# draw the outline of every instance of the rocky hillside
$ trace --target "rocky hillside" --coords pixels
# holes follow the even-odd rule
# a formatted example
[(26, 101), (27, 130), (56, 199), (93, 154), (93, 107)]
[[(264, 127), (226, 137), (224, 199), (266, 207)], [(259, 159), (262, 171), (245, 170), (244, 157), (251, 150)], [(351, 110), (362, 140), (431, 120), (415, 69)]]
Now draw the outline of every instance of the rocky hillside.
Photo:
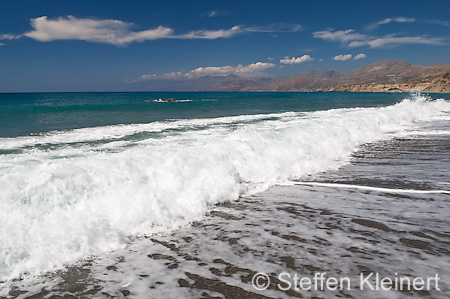
[(446, 72), (446, 74), (435, 77), (432, 81), (430, 85), (423, 89), (423, 91), (430, 92), (435, 92), (450, 93), (450, 74)]
[(243, 80), (237, 79), (226, 82), (208, 89), (208, 90), (227, 91), (343, 91), (366, 92), (405, 92), (414, 91), (437, 92), (450, 92), (450, 63), (427, 66), (423, 66), (413, 65), (403, 61), (399, 61), (383, 60), (346, 73), (340, 73), (334, 70), (320, 71), (314, 71), (288, 79), (281, 80), (270, 83), (263, 83), (248, 79)]
[(450, 93), (450, 75), (448, 72), (447, 74), (439, 75), (431, 79), (421, 81), (411, 82), (387, 83), (356, 84), (354, 85), (341, 85), (333, 87), (334, 88), (324, 89), (327, 91), (338, 91), (361, 92), (404, 92), (419, 91), (435, 93)]

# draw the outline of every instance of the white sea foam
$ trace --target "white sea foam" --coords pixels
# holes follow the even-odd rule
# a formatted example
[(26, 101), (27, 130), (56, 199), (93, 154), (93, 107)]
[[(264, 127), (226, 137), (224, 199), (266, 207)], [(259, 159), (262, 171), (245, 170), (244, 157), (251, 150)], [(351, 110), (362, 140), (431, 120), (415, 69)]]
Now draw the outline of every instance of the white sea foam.
[(317, 186), (324, 187), (340, 188), (351, 189), (356, 189), (374, 191), (391, 193), (402, 194), (400, 193), (421, 194), (445, 194), (450, 195), (450, 191), (444, 190), (425, 190), (403, 189), (386, 188), (380, 187), (376, 187), (356, 185), (349, 184), (333, 183), (308, 182), (296, 182), (296, 184), (301, 185)]
[[(361, 144), (391, 137), (413, 127), (420, 121), (430, 121), (450, 111), (450, 103), (443, 100), (429, 101), (420, 95), (395, 105), (382, 108), (339, 109), (306, 113), (291, 113), (174, 121), (145, 124), (111, 126), (56, 132), (35, 136), (1, 139), (0, 149), (13, 151), (0, 156), (0, 280), (7, 280), (28, 273), (33, 274), (55, 269), (89, 255), (105, 252), (125, 246), (129, 237), (173, 229), (201, 217), (218, 202), (237, 199), (241, 195), (258, 192), (276, 184), (287, 184), (306, 175), (336, 168), (347, 162), (352, 152)], [(155, 133), (150, 136), (134, 139), (130, 137), (138, 133)]]
[(144, 132), (151, 133), (158, 133), (170, 130), (178, 130), (200, 128), (207, 126), (220, 125), (224, 125), (232, 123), (242, 123), (278, 117), (285, 117), (297, 115), (296, 113), (285, 113), (281, 114), (247, 115), (206, 119), (178, 120), (161, 121), (143, 124), (116, 125), (60, 131), (54, 131), (32, 136), (22, 136), (14, 138), (0, 138), (0, 150), (7, 150), (38, 145), (61, 144), (97, 141), (101, 140), (118, 139)]

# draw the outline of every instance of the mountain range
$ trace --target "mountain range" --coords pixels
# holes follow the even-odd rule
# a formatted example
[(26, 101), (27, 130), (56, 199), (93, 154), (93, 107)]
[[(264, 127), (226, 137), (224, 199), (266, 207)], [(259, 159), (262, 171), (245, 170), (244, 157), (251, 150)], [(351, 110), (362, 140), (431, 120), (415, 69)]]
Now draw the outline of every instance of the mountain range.
[(336, 70), (315, 70), (288, 78), (258, 77), (241, 77), (235, 74), (202, 76), (196, 77), (183, 76), (171, 79), (165, 78), (157, 78), (149, 80), (135, 81), (132, 86), (127, 86), (133, 91), (213, 91), (236, 92), (295, 92), (328, 91), (375, 92), (409, 92), (413, 91), (434, 92), (443, 92), (450, 93), (450, 63), (427, 66), (414, 65), (404, 61), (382, 60), (348, 72), (340, 72)]
[(241, 78), (235, 77), (222, 80), (213, 86), (202, 89), (206, 91), (316, 91), (346, 91), (369, 92), (408, 92), (413, 91), (436, 92), (450, 92), (450, 63), (427, 66), (412, 65), (404, 61), (383, 60), (368, 65), (361, 68), (344, 73), (333, 70), (320, 71), (316, 70), (286, 79), (268, 81), (268, 79), (262, 82), (260, 79)]

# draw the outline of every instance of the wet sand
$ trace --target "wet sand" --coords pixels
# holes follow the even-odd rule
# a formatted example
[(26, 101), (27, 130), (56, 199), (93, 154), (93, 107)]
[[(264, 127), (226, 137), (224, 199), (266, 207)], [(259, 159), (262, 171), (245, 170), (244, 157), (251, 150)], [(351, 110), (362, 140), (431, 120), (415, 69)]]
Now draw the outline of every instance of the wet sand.
[[(305, 298), (450, 298), (450, 221), (447, 214), (450, 209), (450, 196), (446, 194), (391, 193), (383, 191), (323, 186), (293, 185), (274, 187), (263, 193), (219, 205), (202, 219), (167, 235), (142, 236), (131, 241), (128, 247), (105, 256), (95, 257), (62, 271), (46, 275), (31, 282), (15, 281), (10, 297), (27, 298), (284, 298), (290, 297)], [(396, 189), (445, 190), (448, 183), (448, 138), (419, 138), (413, 139), (397, 139), (364, 146), (354, 156), (352, 163), (334, 172), (325, 173), (309, 178), (310, 181), (338, 183)], [(380, 291), (362, 290), (353, 282), (350, 290), (281, 290), (288, 285), (278, 278), (282, 272), (312, 278), (317, 272), (326, 272), (327, 276), (347, 277), (356, 282), (361, 274), (378, 273), (382, 276), (428, 277), (439, 273), (441, 290)], [(267, 273), (271, 281), (267, 289), (259, 291), (252, 286), (252, 278), (259, 272)]]

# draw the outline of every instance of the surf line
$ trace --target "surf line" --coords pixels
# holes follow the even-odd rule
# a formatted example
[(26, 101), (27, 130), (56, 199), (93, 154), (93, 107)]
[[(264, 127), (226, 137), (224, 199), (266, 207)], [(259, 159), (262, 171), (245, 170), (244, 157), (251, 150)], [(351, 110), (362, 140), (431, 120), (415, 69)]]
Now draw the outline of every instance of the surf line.
[(300, 185), (318, 186), (325, 187), (343, 188), (356, 189), (375, 191), (385, 192), (390, 193), (405, 193), (428, 194), (443, 194), (450, 195), (450, 191), (444, 190), (425, 190), (403, 189), (394, 189), (390, 188), (376, 187), (356, 185), (347, 184), (333, 183), (308, 182), (295, 182), (295, 184)]

